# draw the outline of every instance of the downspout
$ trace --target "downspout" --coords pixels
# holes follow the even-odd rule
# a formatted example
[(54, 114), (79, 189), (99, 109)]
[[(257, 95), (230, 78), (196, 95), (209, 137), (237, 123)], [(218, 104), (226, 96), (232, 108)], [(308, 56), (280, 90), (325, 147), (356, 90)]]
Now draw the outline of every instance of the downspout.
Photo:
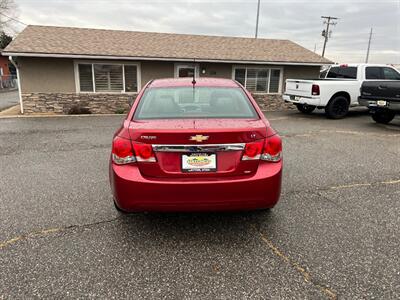
[(20, 111), (22, 115), (24, 113), (22, 97), (21, 86), (20, 82), (20, 78), (19, 69), (17, 63), (14, 61), (12, 56), (9, 56), (9, 59), (10, 61), (14, 66), (16, 70), (17, 78), (18, 90), (20, 106)]

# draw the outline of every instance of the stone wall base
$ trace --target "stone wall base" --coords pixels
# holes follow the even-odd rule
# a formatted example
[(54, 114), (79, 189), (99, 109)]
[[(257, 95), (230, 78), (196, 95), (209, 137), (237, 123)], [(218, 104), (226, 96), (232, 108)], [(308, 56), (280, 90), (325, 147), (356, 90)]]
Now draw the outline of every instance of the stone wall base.
[(84, 113), (100, 114), (113, 113), (126, 113), (129, 109), (129, 104), (137, 95), (119, 94), (104, 94), (82, 93), (78, 94), (74, 93), (24, 93), (22, 97), (24, 109), (24, 113), (28, 114), (37, 113), (73, 114)]
[(278, 95), (258, 94), (252, 94), (253, 97), (256, 101), (261, 109), (261, 110), (266, 111), (277, 111), (295, 109), (295, 106), (291, 104), (287, 103), (285, 103), (282, 97), (282, 95)]
[[(101, 94), (83, 93), (79, 94), (73, 93), (24, 93), (22, 96), (25, 114), (42, 113), (69, 114), (90, 113), (95, 114), (118, 113), (126, 113), (129, 109), (129, 104), (137, 95), (117, 94)], [(254, 94), (253, 96), (262, 110), (269, 111), (276, 111), (280, 110), (293, 109), (293, 105), (288, 104), (284, 102), (281, 95), (272, 95)]]

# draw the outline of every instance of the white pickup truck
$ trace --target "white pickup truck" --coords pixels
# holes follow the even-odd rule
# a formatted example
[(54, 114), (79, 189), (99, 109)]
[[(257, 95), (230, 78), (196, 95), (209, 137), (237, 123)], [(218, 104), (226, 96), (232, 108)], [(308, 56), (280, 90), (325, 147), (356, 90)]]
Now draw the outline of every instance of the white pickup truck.
[(346, 116), (350, 107), (354, 106), (358, 106), (358, 98), (360, 95), (360, 88), (364, 80), (400, 80), (400, 73), (394, 68), (388, 65), (366, 64), (347, 64), (345, 65), (333, 65), (320, 74), (320, 79), (311, 80), (295, 79), (286, 79), (286, 85), (285, 92), (283, 96), (284, 101), (292, 103), (297, 106), (298, 110), (307, 114), (312, 113), (316, 108), (320, 109), (324, 108), (328, 118), (339, 119)]

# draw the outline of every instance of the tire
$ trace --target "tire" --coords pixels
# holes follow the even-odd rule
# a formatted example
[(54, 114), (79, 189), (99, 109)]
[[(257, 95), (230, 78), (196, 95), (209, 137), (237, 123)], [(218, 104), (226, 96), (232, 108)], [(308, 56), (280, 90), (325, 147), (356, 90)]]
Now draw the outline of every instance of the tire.
[(316, 106), (309, 105), (305, 104), (296, 104), (297, 109), (301, 112), (305, 114), (311, 114), (316, 108)]
[(325, 107), (325, 111), (328, 118), (333, 119), (339, 119), (344, 118), (347, 114), (349, 110), (349, 102), (347, 98), (343, 96), (337, 96), (329, 101), (328, 105)]
[(376, 110), (372, 115), (372, 119), (376, 122), (382, 124), (387, 124), (392, 121), (395, 116), (395, 112), (388, 110)]

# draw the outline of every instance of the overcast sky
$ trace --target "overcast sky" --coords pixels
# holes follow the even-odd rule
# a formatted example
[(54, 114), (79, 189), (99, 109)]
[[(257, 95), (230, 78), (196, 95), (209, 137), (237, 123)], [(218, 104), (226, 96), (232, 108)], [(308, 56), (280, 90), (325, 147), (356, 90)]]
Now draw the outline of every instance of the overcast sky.
[[(156, 1), (114, 0), (110, 1), (96, 0), (14, 0), (18, 7), (17, 18), (28, 24), (52, 25), (164, 32), (253, 37), (255, 29), (257, 0), (225, 1)], [(313, 51), (315, 46), (317, 53), (321, 54), (323, 43), (321, 32), (324, 27), (321, 15), (332, 15), (340, 18), (332, 29), (332, 36), (327, 45), (326, 57), (337, 62), (363, 62), (365, 58), (370, 28), (373, 27), (373, 33), (370, 56), (370, 62), (400, 64), (400, 0), (317, 0), (313, 1), (261, 0), (259, 31), (259, 38), (289, 39)], [(17, 29), (23, 29), (21, 24)]]

